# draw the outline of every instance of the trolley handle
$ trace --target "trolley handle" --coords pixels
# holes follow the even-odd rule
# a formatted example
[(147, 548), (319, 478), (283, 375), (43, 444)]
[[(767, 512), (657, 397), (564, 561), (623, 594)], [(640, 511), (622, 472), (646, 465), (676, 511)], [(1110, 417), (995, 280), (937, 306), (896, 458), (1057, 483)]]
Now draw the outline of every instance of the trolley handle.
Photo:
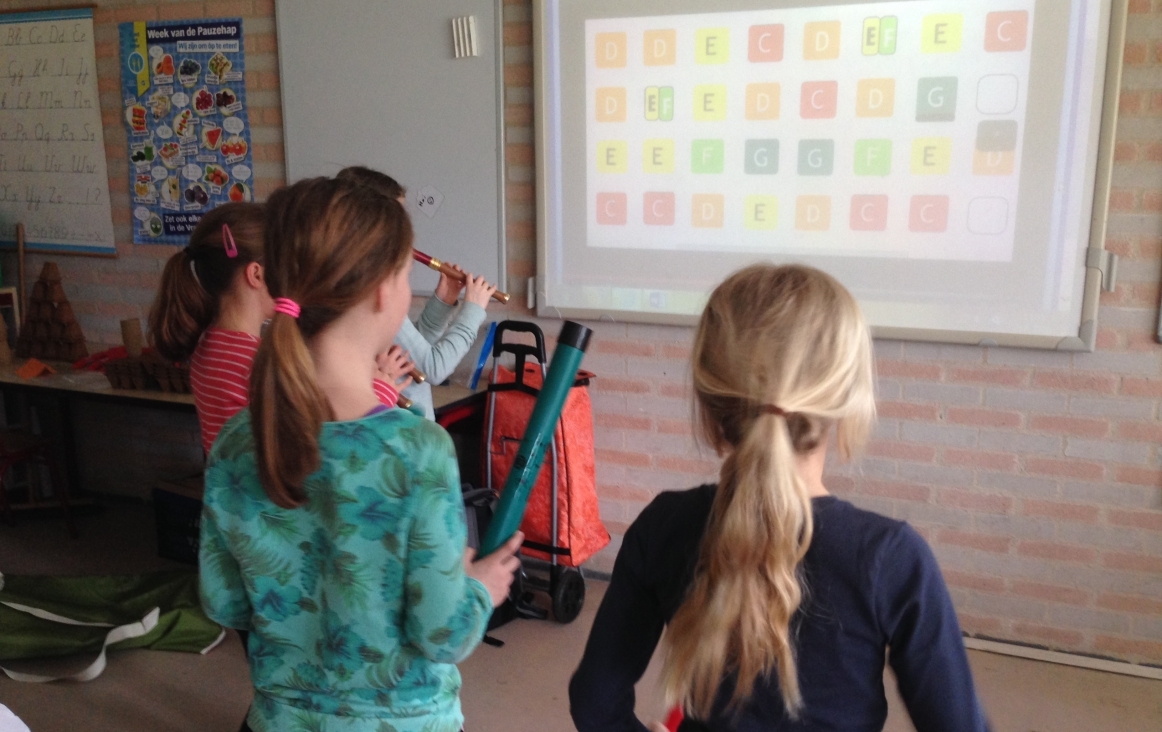
[[(498, 324), (493, 345), (493, 357), (495, 358), (506, 352), (518, 353), (518, 348), (524, 351), (526, 355), (531, 355), (537, 358), (542, 365), (547, 362), (545, 343), (542, 330), (534, 323), (525, 321), (505, 320)], [(535, 352), (526, 351), (532, 347), (519, 344), (504, 344), (503, 339), (504, 332), (516, 332), (531, 333), (534, 337), (536, 344)]]

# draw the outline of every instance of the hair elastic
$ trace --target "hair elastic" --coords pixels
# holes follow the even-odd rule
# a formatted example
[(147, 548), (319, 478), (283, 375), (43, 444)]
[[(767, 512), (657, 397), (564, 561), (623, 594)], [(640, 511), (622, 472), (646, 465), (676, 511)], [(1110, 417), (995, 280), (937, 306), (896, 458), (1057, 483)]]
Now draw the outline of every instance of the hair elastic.
[(231, 259), (238, 257), (238, 250), (233, 236), (228, 224), (223, 224), (222, 229), (222, 235), (224, 243), (224, 247), (227, 257)]
[(274, 298), (274, 312), (288, 315), (296, 320), (300, 316), (301, 308), (294, 300), (287, 298)]
[(763, 404), (760, 408), (761, 412), (777, 416), (786, 417), (787, 413), (781, 408), (775, 405), (769, 404)]

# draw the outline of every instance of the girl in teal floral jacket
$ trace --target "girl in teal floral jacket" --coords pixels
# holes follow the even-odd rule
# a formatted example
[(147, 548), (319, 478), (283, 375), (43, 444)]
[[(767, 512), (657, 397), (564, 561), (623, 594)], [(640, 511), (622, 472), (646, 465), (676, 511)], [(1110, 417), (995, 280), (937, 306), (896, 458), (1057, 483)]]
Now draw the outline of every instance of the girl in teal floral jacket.
[(208, 459), (200, 554), (202, 602), (209, 616), (224, 625), (246, 631), (255, 699), (247, 721), (254, 730), (330, 732), (455, 732), (462, 725), (457, 664), (482, 640), (491, 609), (504, 600), (518, 562), (519, 533), (495, 553), (476, 562), (465, 548), (465, 527), (453, 444), (442, 428), (406, 411), (382, 408), (371, 386), (376, 354), (387, 350), (408, 309), (412, 234), (408, 218), (398, 203), (367, 189), (333, 179), (311, 179), (274, 193), (269, 202), (265, 252), (267, 284), (277, 308), (252, 369), (250, 407), (225, 425)]

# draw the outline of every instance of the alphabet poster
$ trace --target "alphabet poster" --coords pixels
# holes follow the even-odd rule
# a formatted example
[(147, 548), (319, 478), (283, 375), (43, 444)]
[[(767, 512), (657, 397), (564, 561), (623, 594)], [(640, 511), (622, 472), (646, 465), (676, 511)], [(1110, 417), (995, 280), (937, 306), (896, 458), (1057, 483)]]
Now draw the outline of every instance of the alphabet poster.
[(964, 3), (928, 0), (586, 21), (587, 182), (589, 246), (632, 249), (747, 250), (1007, 262), (1013, 257), (1035, 2), (1031, 0), (979, 0), (966, 12)]
[(0, 93), (0, 243), (6, 248), (16, 243), (16, 224), (24, 224), (27, 248), (40, 251), (109, 255), (116, 254), (99, 98), (91, 8), (0, 14), (0, 66), (5, 78)]
[(134, 244), (184, 244), (203, 214), (223, 202), (252, 200), (253, 173), (248, 112), (244, 80), (244, 52), (241, 19), (232, 19), (120, 24), (124, 118), (129, 134), (130, 188), (133, 202)]

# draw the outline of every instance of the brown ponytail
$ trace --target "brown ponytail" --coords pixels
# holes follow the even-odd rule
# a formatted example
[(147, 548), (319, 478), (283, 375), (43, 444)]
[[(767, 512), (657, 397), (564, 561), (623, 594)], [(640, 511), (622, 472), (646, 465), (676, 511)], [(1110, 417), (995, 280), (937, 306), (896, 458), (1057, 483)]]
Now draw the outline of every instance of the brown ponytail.
[(698, 718), (710, 718), (723, 680), (732, 673), (736, 678), (731, 707), (748, 699), (758, 678), (769, 675), (777, 678), (787, 712), (795, 718), (802, 704), (790, 625), (803, 597), (798, 568), (811, 542), (813, 528), (810, 498), (796, 467), (797, 457), (814, 451), (825, 439), (832, 424), (837, 426), (839, 451), (845, 459), (864, 442), (874, 418), (873, 372), (870, 336), (854, 299), (835, 279), (808, 267), (756, 265), (732, 275), (713, 292), (696, 333), (693, 357), (693, 379), (702, 436), (725, 457), (691, 589), (666, 630), (668, 647), (663, 674), (667, 697)]
[(366, 186), (345, 180), (318, 178), (304, 180), (274, 193), (268, 202), (265, 241), (265, 277), (271, 297), (291, 299), (302, 308), (298, 319), (276, 312), (258, 350), (251, 375), (250, 410), (260, 477), (268, 497), (277, 505), (290, 509), (306, 502), (303, 481), (319, 467), (318, 437), (323, 423), (333, 417), (332, 409), (317, 384), (314, 364), (307, 346), (308, 341), (350, 308), (369, 296), (380, 283), (404, 266), (410, 256), (412, 237), (411, 222), (398, 202)]
[[(160, 354), (174, 361), (184, 361), (192, 355), (202, 334), (217, 318), (221, 296), (233, 286), (237, 274), (250, 263), (262, 261), (264, 215), (261, 205), (253, 203), (226, 203), (212, 210), (203, 217), (196, 227), (186, 248), (170, 257), (164, 269), (158, 293), (149, 315), (149, 328), (151, 340)], [(229, 226), (239, 254), (235, 257), (227, 256), (222, 230), (224, 225)]]
[(336, 178), (370, 187), (386, 197), (398, 200), (406, 195), (406, 190), (398, 181), (384, 173), (364, 166), (350, 166), (341, 170), (336, 174)]

